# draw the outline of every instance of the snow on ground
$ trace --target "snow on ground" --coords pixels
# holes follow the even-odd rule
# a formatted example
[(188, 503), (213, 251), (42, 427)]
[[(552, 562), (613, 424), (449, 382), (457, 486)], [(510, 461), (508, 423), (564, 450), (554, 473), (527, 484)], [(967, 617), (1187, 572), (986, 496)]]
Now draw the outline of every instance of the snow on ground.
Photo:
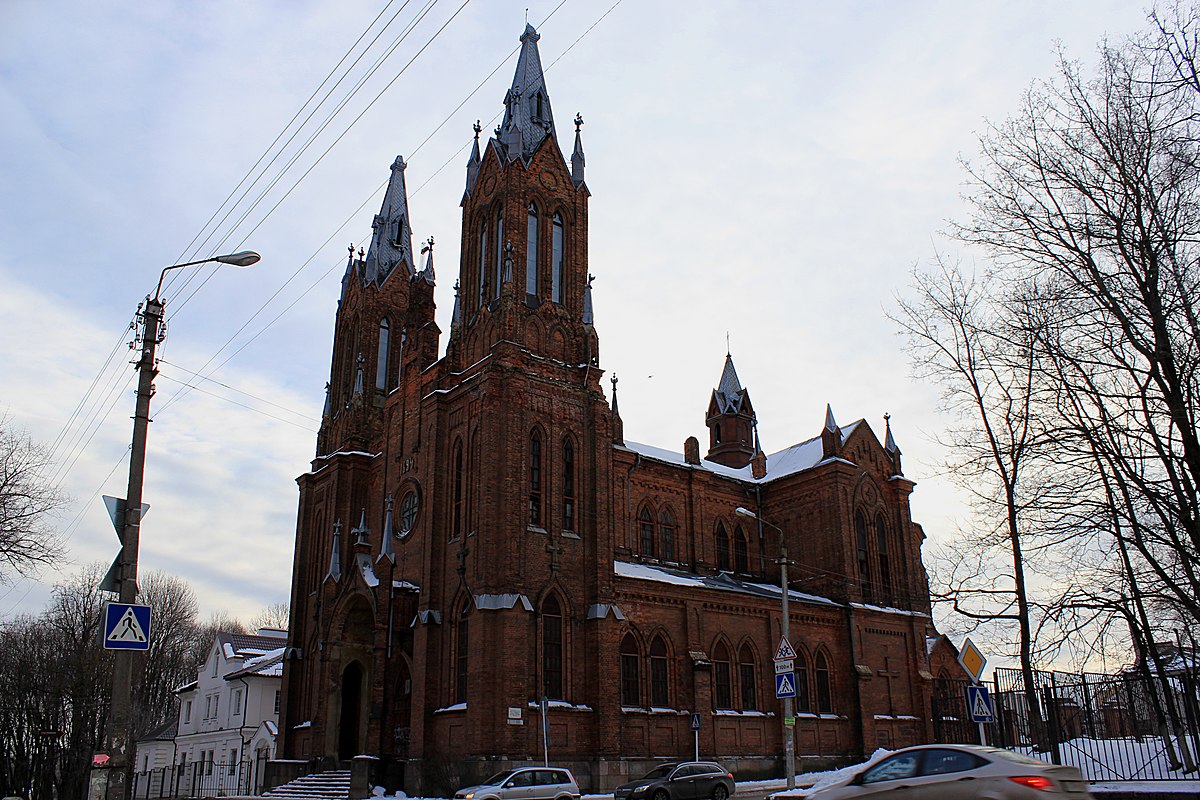
[[(1170, 779), (1188, 782), (1191, 777), (1177, 770), (1171, 770), (1165, 737), (1100, 739), (1075, 738), (1060, 745), (1059, 752), (1062, 764), (1077, 767), (1088, 781), (1095, 783), (1107, 781), (1118, 782), (1138, 781), (1158, 783), (1154, 779)], [(1035, 752), (1031, 747), (1015, 748), (1016, 752), (1048, 762), (1052, 760), (1049, 752)]]

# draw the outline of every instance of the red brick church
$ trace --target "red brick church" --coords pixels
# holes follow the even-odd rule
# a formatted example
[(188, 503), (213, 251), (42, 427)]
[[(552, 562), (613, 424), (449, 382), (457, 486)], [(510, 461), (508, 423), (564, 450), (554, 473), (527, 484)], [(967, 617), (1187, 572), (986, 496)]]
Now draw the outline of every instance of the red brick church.
[(588, 192), (578, 116), (570, 159), (560, 148), (533, 27), (527, 27), (501, 125), (469, 158), (462, 204), (461, 267), (445, 355), (434, 319), (432, 241), (423, 267), (414, 255), (403, 159), (397, 157), (367, 252), (351, 250), (337, 314), (327, 401), (311, 471), (302, 474), (281, 719), (281, 757), (330, 764), (361, 754), (377, 755), (381, 781), (414, 793), (444, 790), (514, 762), (542, 761), (545, 713), (551, 762), (572, 767), (586, 791), (610, 788), (662, 757), (689, 758), (693, 752), (692, 712), (700, 712), (699, 751), (747, 777), (782, 773), (783, 723), (771, 661), (781, 636), (780, 535), (790, 551), (790, 637), (796, 651), (795, 744), (801, 766), (930, 739), (930, 599), (921, 555), (922, 529), (909, 518), (912, 482), (902, 474), (900, 451), (886, 425), (883, 442), (865, 421), (809, 420), (812, 437), (769, 456), (758, 448), (755, 410), (728, 354), (711, 398), (680, 398), (707, 427), (707, 450), (690, 437), (678, 452), (624, 440), (615, 381), (602, 370), (588, 259)]

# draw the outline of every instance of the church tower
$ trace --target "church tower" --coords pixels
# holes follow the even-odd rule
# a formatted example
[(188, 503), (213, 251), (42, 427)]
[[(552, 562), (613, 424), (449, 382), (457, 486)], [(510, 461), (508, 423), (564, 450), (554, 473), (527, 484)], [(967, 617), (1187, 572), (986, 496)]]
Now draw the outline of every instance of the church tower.
[(741, 386), (731, 356), (727, 353), (724, 367), (718, 387), (712, 392), (706, 420), (710, 435), (710, 447), (706, 459), (734, 468), (741, 468), (747, 465), (756, 453), (756, 418), (748, 391)]

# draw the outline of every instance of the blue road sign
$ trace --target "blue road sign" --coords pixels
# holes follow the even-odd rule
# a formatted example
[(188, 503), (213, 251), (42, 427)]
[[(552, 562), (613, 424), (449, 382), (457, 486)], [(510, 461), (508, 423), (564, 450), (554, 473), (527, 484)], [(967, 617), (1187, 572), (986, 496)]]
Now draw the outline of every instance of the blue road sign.
[(690, 720), (690, 729), (693, 731), (699, 731), (701, 728), (702, 719), (701, 714), (697, 712), (692, 712)]
[(108, 649), (148, 650), (151, 621), (151, 610), (149, 606), (111, 602), (105, 604), (105, 622), (103, 630), (103, 648)]
[(995, 711), (987, 686), (977, 685), (967, 685), (967, 702), (972, 721), (978, 723), (995, 723)]
[(797, 695), (794, 673), (788, 672), (775, 675), (776, 691), (776, 698), (793, 698)]

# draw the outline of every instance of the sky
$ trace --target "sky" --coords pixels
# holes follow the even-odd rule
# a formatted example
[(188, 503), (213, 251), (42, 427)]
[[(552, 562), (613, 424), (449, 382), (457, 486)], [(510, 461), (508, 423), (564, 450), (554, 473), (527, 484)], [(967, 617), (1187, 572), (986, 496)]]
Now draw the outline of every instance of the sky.
[(252, 247), (264, 257), (250, 269), (200, 267), (172, 272), (164, 288), (168, 320), (149, 436), (139, 568), (180, 575), (195, 588), (204, 616), (221, 610), (248, 621), (266, 605), (288, 601), (299, 476), (313, 456), (347, 244), (366, 245), (393, 158), (405, 156), (414, 241), (436, 237), (438, 323), (448, 333), (471, 123), (496, 126), (526, 17), (541, 33), (540, 49), (561, 146), (569, 154), (574, 113), (583, 113), (589, 201), (590, 257), (602, 369), (616, 373), (626, 439), (679, 451), (688, 435), (703, 439), (705, 411), (728, 348), (755, 405), (768, 454), (821, 432), (827, 402), (842, 425), (864, 417), (880, 437), (887, 412), (915, 489), (911, 509), (935, 545), (970, 523), (962, 495), (940, 471), (938, 388), (914, 380), (905, 342), (887, 316), (937, 250), (981, 264), (943, 236), (949, 220), (965, 217), (963, 158), (970, 158), (988, 120), (1003, 121), (1032, 81), (1053, 75), (1058, 49), (1090, 65), (1098, 42), (1143, 29), (1145, 10), (1129, 0), (840, 2), (661, 2), (657, 0), (377, 0), (142, 3), (0, 0), (0, 415), (52, 449), (56, 464), (46, 475), (73, 498), (55, 522), (66, 538), (62, 566), (0, 587), (0, 618), (39, 611), (64, 573), (114, 558), (118, 544), (100, 495), (125, 496), (134, 395), (129, 323), (164, 266)]

